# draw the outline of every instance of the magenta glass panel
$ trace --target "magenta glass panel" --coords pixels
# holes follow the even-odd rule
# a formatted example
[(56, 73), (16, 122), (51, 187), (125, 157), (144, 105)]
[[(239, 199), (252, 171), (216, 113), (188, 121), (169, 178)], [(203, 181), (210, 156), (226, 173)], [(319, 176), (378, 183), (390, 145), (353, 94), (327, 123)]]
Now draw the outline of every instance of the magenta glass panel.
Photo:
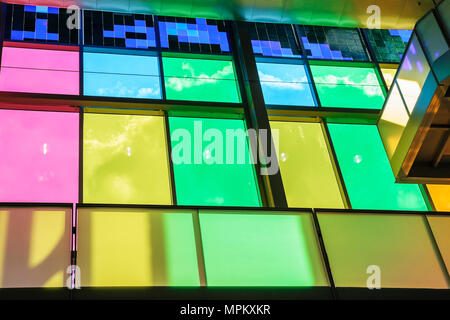
[(0, 70), (0, 91), (23, 92), (57, 94), (66, 94), (79, 95), (79, 52), (75, 51), (62, 51), (43, 49), (4, 47), (2, 54), (2, 66)]
[(78, 113), (32, 111), (10, 110), (0, 110), (0, 202), (78, 202), (78, 183), (79, 117)]

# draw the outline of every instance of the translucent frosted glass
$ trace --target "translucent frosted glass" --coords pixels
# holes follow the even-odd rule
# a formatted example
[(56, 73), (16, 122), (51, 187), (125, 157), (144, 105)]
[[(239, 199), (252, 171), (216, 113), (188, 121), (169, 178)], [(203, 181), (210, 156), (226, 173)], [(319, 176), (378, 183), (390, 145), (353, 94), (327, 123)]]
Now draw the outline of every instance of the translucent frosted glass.
[(311, 106), (315, 106), (311, 88), (307, 77), (304, 65), (292, 64), (268, 63), (257, 63), (259, 77), (264, 96), (265, 103), (275, 105)]
[(77, 263), (82, 272), (81, 287), (109, 286), (113, 287), (122, 286), (199, 286), (197, 259), (193, 226), (192, 213), (188, 211), (117, 209), (80, 209), (78, 219), (78, 248)]
[(164, 118), (159, 116), (140, 116), (96, 114), (84, 114), (84, 160), (83, 164), (84, 184), (83, 201), (89, 203), (149, 204), (171, 204), (171, 192)]
[[(171, 132), (172, 149), (175, 157), (179, 157), (179, 160), (174, 160), (174, 173), (178, 205), (208, 205), (231, 206), (260, 206), (260, 200), (253, 166), (249, 160), (249, 148), (247, 139), (227, 138), (227, 130), (239, 133), (246, 129), (243, 120), (170, 117), (169, 121)], [(227, 150), (229, 159), (227, 164)], [(226, 143), (230, 143), (228, 149)], [(244, 157), (242, 162), (240, 155)], [(207, 139), (209, 134), (213, 135)]]
[(66, 269), (70, 263), (71, 229), (71, 210), (60, 208), (0, 208), (0, 288), (65, 287), (67, 278)]
[(436, 210), (441, 211), (450, 211), (450, 185), (427, 185), (427, 187)]
[(438, 247), (443, 259), (448, 271), (450, 268), (450, 220), (450, 216), (427, 216), (428, 221), (430, 225), (432, 233), (437, 243)]
[(78, 202), (78, 171), (79, 161), (78, 157), (79, 137), (79, 115), (75, 113), (13, 110), (0, 110), (0, 149), (2, 153), (0, 160), (0, 202)]
[(271, 130), (278, 130), (279, 140), (279, 163), (285, 191), (289, 207), (343, 208), (344, 206), (337, 181), (331, 161), (326, 142), (323, 134), (321, 124), (316, 123), (286, 122), (270, 121)]
[(388, 88), (389, 90), (391, 86), (395, 76), (397, 69), (385, 68), (381, 68), (381, 71), (386, 84)]
[(350, 199), (353, 209), (360, 209), (401, 210), (427, 210), (427, 208), (419, 188), (417, 184), (405, 184), (395, 183), (395, 179), (382, 143), (376, 125), (329, 124), (329, 130)]
[(209, 213), (205, 211), (200, 211), (200, 220), (207, 281), (209, 286), (327, 286), (328, 284), (314, 232), (311, 215), (307, 214), (291, 215), (283, 215), (279, 213), (264, 214), (250, 213), (230, 213)]
[(84, 94), (92, 96), (126, 97), (133, 98), (161, 99), (160, 77), (158, 59), (157, 57), (149, 56), (143, 56), (125, 55), (105, 53), (96, 53), (86, 52), (84, 55)]
[(381, 288), (421, 288), (448, 289), (447, 283), (426, 227), (424, 217), (415, 215), (355, 214), (319, 213), (318, 217), (335, 284), (339, 287), (361, 287), (366, 288), (369, 275), (366, 269), (372, 265), (379, 266), (381, 273)]
[(237, 103), (241, 102), (234, 66), (232, 61), (218, 60), (212, 60), (187, 58), (163, 57), (163, 61), (164, 79), (167, 99), (174, 100), (208, 101), (213, 102), (224, 102)]
[(378, 125), (380, 132), (387, 154), (390, 159), (392, 158), (405, 128), (409, 119), (409, 116), (407, 112), (406, 107), (401, 96), (396, 82), (392, 88)]
[(399, 74), (397, 78), (397, 82), (405, 100), (408, 109), (411, 114), (413, 110), (421, 92), (423, 86), (430, 71), (430, 68), (416, 36), (414, 35), (409, 47), (404, 58), (404, 60), (400, 68)]
[(430, 59), (432, 63), (440, 57), (449, 50), (449, 48), (434, 15), (431, 13), (426, 16), (423, 20), (421, 20), (417, 27), (417, 32), (422, 40), (424, 47), (424, 49)]
[(0, 91), (22, 92), (56, 94), (66, 94), (79, 95), (79, 52), (75, 51), (68, 51), (48, 50), (25, 48), (7, 47), (3, 47), (2, 52), (2, 60), (0, 74)]
[(361, 108), (366, 109), (381, 109), (384, 102), (384, 96), (374, 68), (355, 67), (343, 66), (333, 66), (311, 65), (311, 69), (321, 103), (323, 107)]

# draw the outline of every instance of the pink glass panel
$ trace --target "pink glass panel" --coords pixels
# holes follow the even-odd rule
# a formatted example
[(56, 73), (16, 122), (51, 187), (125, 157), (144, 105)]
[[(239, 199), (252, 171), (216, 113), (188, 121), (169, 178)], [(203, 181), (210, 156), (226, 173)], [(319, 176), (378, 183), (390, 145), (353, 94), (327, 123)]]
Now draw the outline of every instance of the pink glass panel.
[(0, 202), (78, 202), (78, 152), (79, 146), (79, 115), (74, 113), (14, 110), (0, 110)]
[(0, 70), (0, 91), (23, 92), (37, 93), (60, 94), (68, 94), (79, 95), (79, 52), (73, 51), (62, 51), (39, 49), (4, 47), (2, 54), (2, 66)]

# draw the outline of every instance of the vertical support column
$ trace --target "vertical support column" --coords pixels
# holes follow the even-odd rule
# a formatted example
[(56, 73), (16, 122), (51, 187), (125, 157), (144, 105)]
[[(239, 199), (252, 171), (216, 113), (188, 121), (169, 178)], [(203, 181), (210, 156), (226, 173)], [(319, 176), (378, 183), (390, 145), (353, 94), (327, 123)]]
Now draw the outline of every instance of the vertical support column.
[[(235, 61), (237, 73), (240, 81), (241, 91), (248, 127), (254, 129), (258, 132), (265, 129), (267, 133), (267, 143), (263, 144), (258, 137), (257, 153), (266, 156), (271, 154), (271, 150), (275, 150), (267, 112), (265, 106), (262, 89), (259, 80), (256, 62), (254, 57), (249, 33), (243, 25), (234, 21), (230, 23), (231, 46)], [(261, 174), (260, 165), (256, 165), (259, 181), (263, 186), (264, 192), (261, 197), (265, 196), (265, 205), (270, 207), (287, 208), (287, 202), (280, 171), (270, 175), (265, 175)], [(275, 158), (270, 165), (279, 167), (278, 163), (278, 159)]]
[(0, 3), (0, 69), (1, 67), (1, 60), (2, 56), (3, 42), (5, 37), (6, 27), (6, 20), (7, 8), (7, 4), (3, 3)]

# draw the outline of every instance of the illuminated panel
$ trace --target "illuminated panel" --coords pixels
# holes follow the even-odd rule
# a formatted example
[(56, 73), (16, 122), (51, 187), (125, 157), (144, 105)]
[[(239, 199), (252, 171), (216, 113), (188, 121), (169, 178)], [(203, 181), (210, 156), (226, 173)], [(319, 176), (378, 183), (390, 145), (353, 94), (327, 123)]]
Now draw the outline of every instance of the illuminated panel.
[(0, 148), (3, 152), (0, 158), (0, 202), (55, 202), (70, 203), (78, 201), (78, 175), (79, 117), (78, 113), (8, 110), (0, 110)]
[(81, 271), (81, 287), (95, 287), (102, 286), (113, 287), (128, 286), (199, 286), (199, 280), (192, 214), (188, 211), (117, 209), (80, 209), (78, 215), (78, 242), (77, 263)]
[(291, 26), (284, 24), (259, 23), (251, 22), (245, 22), (246, 27), (247, 26), (251, 41), (254, 54), (258, 56), (279, 57), (300, 58), (301, 54), (300, 50), (296, 44), (295, 37)]
[(450, 211), (450, 185), (426, 185), (434, 205), (437, 211)]
[(380, 68), (382, 75), (388, 88), (389, 90), (394, 80), (395, 75), (397, 71), (397, 69), (385, 68)]
[(366, 288), (370, 274), (375, 275), (373, 270), (367, 271), (369, 266), (378, 266), (380, 270), (381, 288), (420, 288), (447, 289), (446, 277), (442, 270), (425, 223), (424, 217), (416, 215), (367, 214), (361, 213), (356, 214), (342, 213), (319, 213), (318, 218), (334, 281), (337, 287), (359, 287)]
[(423, 43), (424, 49), (429, 58), (431, 63), (432, 63), (441, 57), (445, 53), (450, 49), (445, 38), (435, 18), (434, 14), (429, 14), (418, 23), (417, 29), (417, 33), (421, 38)]
[(230, 49), (225, 25), (225, 21), (199, 18), (186, 18), (164, 17), (158, 17), (159, 31), (161, 43), (161, 47), (176, 51), (211, 53), (229, 53)]
[(448, 271), (450, 268), (450, 232), (449, 234), (450, 226), (450, 216), (427, 216), (428, 221), (430, 225), (431, 230), (436, 241), (440, 252)]
[(140, 14), (128, 14), (98, 11), (84, 10), (84, 45), (104, 46), (126, 48), (147, 49), (156, 47), (156, 40), (153, 16)]
[(305, 106), (315, 106), (312, 89), (307, 77), (304, 65), (294, 64), (268, 63), (257, 63), (259, 77), (264, 97), (265, 103), (269, 105), (282, 105)]
[(381, 109), (385, 99), (376, 72), (375, 68), (365, 67), (341, 66), (311, 65), (311, 69), (320, 100), (323, 107), (336, 107), (351, 108), (374, 109)]
[(84, 70), (84, 94), (90, 96), (98, 96), (121, 97), (147, 99), (162, 99), (161, 91), (160, 76), (158, 58), (154, 56), (134, 55), (105, 53), (83, 52), (84, 60), (83, 64)]
[(405, 210), (428, 210), (417, 184), (404, 184), (396, 183), (376, 126), (370, 125), (329, 124), (329, 129), (345, 184), (353, 209)]
[(164, 79), (167, 99), (174, 100), (185, 100), (198, 101), (221, 102), (240, 103), (241, 101), (233, 62), (228, 60), (220, 60), (191, 58), (163, 57), (163, 61)]
[(313, 59), (341, 60), (348, 61), (368, 61), (369, 59), (357, 29), (347, 28), (342, 28), (319, 26), (299, 26), (299, 36), (303, 44), (303, 47), (308, 58)]
[(329, 286), (326, 276), (314, 230), (312, 218), (310, 214), (301, 213), (293, 215), (286, 215), (274, 212), (259, 214), (255, 212), (246, 213), (232, 212), (215, 213), (200, 210), (200, 224), (208, 286), (275, 286), (279, 287), (316, 286)]
[(25, 5), (6, 4), (7, 11), (6, 14), (6, 22), (5, 39), (8, 40), (47, 43), (57, 43), (78, 45), (78, 31), (75, 27), (72, 29), (67, 28), (67, 21), (70, 21), (74, 14), (73, 12), (67, 12), (67, 9), (42, 6)]
[(413, 30), (389, 29), (364, 29), (365, 34), (366, 34), (373, 51), (378, 62), (393, 63), (398, 63), (400, 62), (405, 51)]
[(428, 63), (422, 50), (416, 36), (414, 35), (405, 57), (396, 80), (399, 86), (401, 92), (405, 100), (408, 109), (411, 114), (418, 99), (430, 70)]
[(277, 131), (279, 138), (279, 148), (278, 152), (279, 156), (278, 160), (289, 207), (344, 208), (344, 207), (336, 177), (334, 172), (326, 142), (322, 131), (321, 124), (316, 123), (286, 122), (270, 121), (272, 131)]
[(247, 206), (260, 206), (260, 200), (253, 165), (250, 161), (250, 156), (248, 143), (245, 133), (245, 126), (243, 120), (170, 117), (169, 122), (171, 131), (172, 153), (178, 205)]
[(70, 264), (71, 240), (71, 210), (60, 208), (0, 208), (0, 288), (65, 287), (67, 278), (66, 269)]
[(84, 191), (83, 200), (87, 203), (149, 204), (171, 204), (171, 192), (164, 118), (159, 116), (140, 116), (96, 114), (84, 114), (84, 130), (83, 175)]
[(79, 95), (79, 52), (75, 51), (70, 51), (9, 47), (5, 46), (2, 50), (2, 59), (0, 73), (0, 91), (36, 93), (59, 94), (64, 94)]

